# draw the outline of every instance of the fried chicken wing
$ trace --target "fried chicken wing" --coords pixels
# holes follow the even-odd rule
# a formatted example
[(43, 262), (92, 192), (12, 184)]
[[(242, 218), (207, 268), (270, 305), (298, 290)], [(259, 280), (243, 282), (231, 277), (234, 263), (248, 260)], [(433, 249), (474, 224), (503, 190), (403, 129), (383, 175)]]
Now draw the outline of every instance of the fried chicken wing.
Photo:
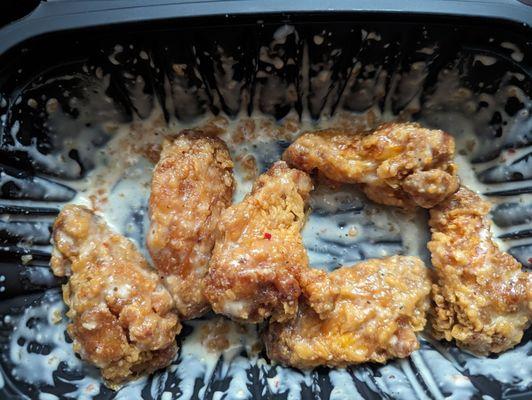
[(150, 202), (150, 215), (151, 225), (147, 239), (147, 245), (156, 267), (164, 277), (165, 283), (173, 297), (182, 320), (200, 316), (209, 309), (209, 304), (203, 293), (204, 289), (203, 282), (214, 245), (214, 230), (222, 213), (231, 203), (234, 189), (233, 164), (227, 147), (221, 139), (214, 137), (208, 137), (196, 132), (190, 131), (179, 134), (175, 139), (165, 141), (160, 159), (153, 172)]
[(53, 237), (54, 247), (51, 264), (54, 273), (59, 276), (68, 276), (69, 280), (63, 287), (63, 298), (69, 308), (67, 315), (71, 321), (67, 329), (73, 341), (74, 350), (84, 359), (100, 368), (106, 383), (113, 388), (141, 374), (150, 373), (169, 364), (177, 352), (175, 336), (180, 332), (181, 326), (176, 314), (171, 296), (131, 241), (111, 231), (107, 225), (87, 208), (81, 206), (67, 205), (60, 213), (54, 224)]
[[(342, 367), (363, 362), (378, 362), (382, 363), (391, 358), (406, 357), (420, 346), (414, 332), (422, 330), (426, 322), (425, 315), (429, 305), (430, 282), (429, 271), (419, 258), (407, 256), (393, 256), (388, 258), (368, 260), (351, 267), (342, 267), (327, 275), (322, 275), (322, 279), (330, 280), (331, 285), (336, 291), (333, 309), (322, 319), (308, 304), (305, 300), (301, 301), (297, 316), (289, 321), (271, 323), (263, 335), (268, 356), (272, 359), (286, 365), (299, 368), (310, 368), (320, 366)], [(325, 291), (325, 302), (330, 301), (330, 294)]]
[(426, 208), (433, 207), (458, 189), (459, 182), (453, 160), (455, 148), (453, 137), (443, 131), (426, 129), (415, 123), (388, 123), (380, 126), (372, 132), (361, 132), (332, 129), (305, 133), (289, 146), (283, 155), (283, 159), (291, 166), (310, 173), (316, 170), (327, 179), (343, 183), (361, 184), (362, 188), (370, 199), (378, 203), (408, 208), (416, 205)]
[(491, 352), (501, 352), (514, 346), (520, 342), (524, 330), (529, 326), (532, 315), (532, 283), (531, 274), (523, 271), (520, 264), (510, 255), (499, 250), (496, 244), (492, 241), (488, 216), (490, 205), (473, 192), (463, 187), (459, 191), (430, 211), (430, 223), (432, 238), (428, 245), (438, 280), (433, 286), (433, 307), (430, 314), (431, 329), (434, 337), (450, 341), (454, 339), (458, 346), (480, 355), (485, 355)]
[(283, 161), (276, 163), (264, 174), (257, 179), (252, 190), (241, 203), (232, 206), (223, 212), (217, 231), (217, 237), (206, 281), (205, 293), (215, 312), (224, 314), (238, 321), (251, 322), (259, 322), (269, 317), (278, 320), (289, 318), (295, 314), (301, 289), (298, 282), (298, 275), (302, 269), (308, 268), (308, 260), (300, 232), (306, 219), (305, 205), (313, 186), (310, 177), (304, 172), (289, 168)]

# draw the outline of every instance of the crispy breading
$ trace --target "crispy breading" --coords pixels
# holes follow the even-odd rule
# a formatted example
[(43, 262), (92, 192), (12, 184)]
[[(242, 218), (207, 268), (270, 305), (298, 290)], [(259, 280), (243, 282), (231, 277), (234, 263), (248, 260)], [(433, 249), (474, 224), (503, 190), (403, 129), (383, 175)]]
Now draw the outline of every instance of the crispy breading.
[(291, 166), (310, 173), (316, 171), (328, 179), (342, 183), (360, 184), (368, 197), (378, 203), (408, 208), (415, 206), (430, 208), (443, 200), (458, 189), (459, 183), (453, 158), (455, 149), (454, 140), (450, 135), (440, 130), (427, 129), (415, 123), (387, 123), (370, 132), (361, 132), (337, 129), (329, 129), (305, 133), (293, 142), (283, 154), (283, 159)]
[(428, 245), (438, 280), (433, 286), (433, 307), (430, 314), (431, 330), (434, 337), (450, 341), (454, 339), (458, 346), (479, 355), (502, 352), (518, 344), (523, 336), (523, 331), (529, 326), (532, 315), (532, 283), (531, 274), (523, 271), (520, 263), (507, 253), (501, 251), (493, 241), (488, 216), (490, 205), (474, 192), (462, 187), (459, 191), (430, 211), (430, 223), (432, 238)]
[(298, 275), (308, 268), (308, 260), (300, 232), (306, 219), (305, 207), (312, 185), (310, 177), (304, 172), (288, 168), (285, 162), (279, 161), (255, 181), (252, 191), (238, 204), (232, 206), (223, 212), (217, 231), (217, 238), (206, 280), (205, 293), (211, 304), (214, 311), (243, 322), (260, 322), (269, 317), (279, 320), (293, 317), (297, 309), (297, 303), (301, 290), (298, 280)]
[[(423, 329), (426, 322), (425, 315), (429, 305), (430, 282), (429, 271), (419, 258), (407, 256), (394, 256), (382, 259), (375, 259), (364, 261), (351, 267), (343, 267), (320, 277), (330, 281), (330, 286), (336, 290), (333, 309), (323, 318), (310, 308), (306, 301), (302, 301), (295, 319), (279, 323), (271, 323), (263, 335), (268, 356), (272, 359), (286, 365), (299, 368), (310, 368), (320, 366), (341, 367), (364, 362), (377, 362), (382, 363), (389, 359), (406, 357), (419, 347), (415, 333)], [(330, 295), (325, 291), (325, 303), (330, 302)], [(314, 303), (319, 298), (314, 297)]]
[(208, 137), (193, 131), (181, 132), (175, 139), (165, 141), (159, 161), (153, 172), (150, 201), (150, 216), (151, 224), (147, 240), (147, 245), (156, 268), (164, 277), (165, 282), (172, 295), (181, 318), (188, 319), (198, 317), (210, 309), (209, 304), (203, 293), (204, 289), (203, 282), (214, 245), (214, 232), (221, 214), (231, 204), (234, 188), (233, 163), (226, 145), (220, 138)]
[(59, 276), (69, 276), (68, 282), (63, 286), (63, 298), (69, 308), (67, 315), (71, 321), (67, 329), (73, 341), (74, 350), (84, 359), (100, 368), (107, 385), (114, 388), (144, 373), (150, 373), (169, 364), (177, 352), (175, 336), (180, 332), (181, 326), (175, 311), (171, 296), (155, 273), (130, 240), (110, 230), (108, 226), (90, 210), (81, 206), (69, 205), (64, 207), (54, 223), (53, 238), (54, 247), (51, 263), (54, 273)]

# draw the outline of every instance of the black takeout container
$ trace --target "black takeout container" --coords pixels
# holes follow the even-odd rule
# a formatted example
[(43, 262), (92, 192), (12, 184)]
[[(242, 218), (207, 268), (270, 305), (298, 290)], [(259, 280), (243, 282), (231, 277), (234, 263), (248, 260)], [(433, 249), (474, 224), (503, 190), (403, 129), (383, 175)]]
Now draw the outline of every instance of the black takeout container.
[[(463, 115), (472, 120), (480, 146), (471, 156), (471, 163), (481, 163), (498, 158), (507, 149), (530, 149), (532, 138), (532, 9), (523, 2), (435, 1), (169, 1), (159, 4), (147, 1), (57, 1), (42, 3), (27, 16), (0, 28), (0, 273), (2, 277), (0, 293), (0, 336), (2, 377), (0, 398), (39, 398), (39, 393), (52, 393), (60, 397), (73, 391), (82, 372), (72, 372), (60, 364), (53, 376), (53, 385), (17, 380), (8, 353), (14, 325), (8, 321), (57, 295), (61, 282), (49, 273), (50, 227), (62, 203), (70, 201), (76, 192), (68, 183), (81, 178), (92, 168), (91, 159), (58, 145), (47, 122), (46, 100), (34, 105), (29, 99), (55, 98), (73, 122), (73, 129), (98, 125), (105, 121), (126, 122), (135, 117), (146, 118), (153, 104), (160, 103), (166, 117), (188, 122), (207, 113), (231, 116), (258, 111), (281, 119), (290, 112), (307, 113), (314, 119), (340, 111), (363, 112), (374, 106), (399, 118), (439, 122), (433, 116), (434, 108)], [(510, 166), (485, 169), (477, 176), (488, 188), (485, 194), (503, 199), (492, 213), (495, 224), (506, 229), (501, 238), (510, 242), (510, 253), (530, 269), (532, 253), (532, 202), (518, 203), (516, 198), (532, 194), (531, 152), (526, 154)], [(475, 387), (475, 397), (529, 398), (532, 394), (529, 388), (464, 371)], [(366, 399), (404, 397), (404, 393), (383, 390), (378, 383), (381, 372), (378, 365), (348, 368), (357, 391)], [(113, 100), (110, 106), (102, 105), (97, 114), (88, 115), (68, 101), (70, 97), (85, 100), (102, 74), (110, 78), (105, 94)], [(419, 398), (438, 398), (449, 394), (442, 382), (435, 382), (438, 393), (426, 381), (430, 379), (411, 362), (410, 384)], [(301, 398), (330, 398), (332, 388), (326, 368), (312, 372), (312, 384), (302, 383)], [(258, 366), (247, 371), (249, 395), (256, 398), (287, 398), (287, 393), (270, 393)], [(457, 74), (457, 91), (465, 90), (475, 107), (465, 111), (461, 103), (453, 100), (454, 90), (449, 90), (448, 97), (436, 96), (447, 71)], [(198, 381), (194, 395), (211, 398), (230, 384), (217, 367), (205, 389)], [(155, 382), (153, 376), (141, 393), (144, 398), (160, 397), (164, 390), (180, 395), (171, 378)], [(142, 94), (133, 91), (133, 77), (141, 75), (145, 83)], [(33, 353), (50, 351), (44, 343), (26, 343)], [(102, 387), (96, 399), (109, 399), (117, 394)], [(482, 100), (484, 94), (499, 99), (492, 104)], [(515, 87), (517, 94), (498, 95)], [(223, 69), (227, 58), (231, 59), (231, 69)], [(178, 75), (173, 65), (184, 65)], [(95, 149), (104, 144), (103, 140), (92, 144)], [(280, 67), (267, 60), (282, 60)]]

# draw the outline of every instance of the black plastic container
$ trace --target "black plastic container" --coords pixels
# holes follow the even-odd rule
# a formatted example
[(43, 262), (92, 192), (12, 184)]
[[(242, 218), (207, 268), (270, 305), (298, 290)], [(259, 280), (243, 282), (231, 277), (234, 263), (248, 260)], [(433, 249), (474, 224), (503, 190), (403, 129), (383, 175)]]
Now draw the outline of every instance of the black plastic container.
[[(45, 307), (50, 298), (56, 299), (60, 283), (48, 271), (50, 226), (62, 203), (70, 201), (76, 194), (68, 183), (81, 178), (92, 168), (91, 159), (58, 143), (48, 123), (47, 98), (54, 97), (77, 129), (109, 121), (126, 122), (135, 117), (146, 118), (154, 102), (162, 104), (165, 117), (189, 122), (206, 113), (229, 115), (259, 111), (281, 119), (291, 111), (317, 118), (340, 111), (362, 112), (374, 106), (397, 117), (426, 121), (439, 125), (434, 109), (461, 114), (472, 120), (480, 145), (471, 157), (473, 164), (496, 159), (509, 149), (525, 153), (510, 166), (492, 166), (477, 174), (487, 188), (485, 194), (503, 199), (493, 211), (494, 222), (505, 230), (501, 238), (510, 242), (510, 252), (529, 269), (532, 263), (532, 176), (530, 147), (532, 140), (532, 7), (516, 1), (487, 2), (467, 1), (293, 1), (196, 1), (156, 4), (146, 1), (109, 1), (55, 1), (41, 4), (31, 15), (0, 29), (0, 274), (0, 315), (1, 365), (4, 383), (0, 391), (0, 398), (39, 398), (39, 392), (82, 397), (76, 385), (83, 375), (98, 376), (92, 369), (72, 370), (60, 363), (48, 383), (21, 380), (9, 351), (16, 320), (33, 307)], [(464, 398), (460, 392), (449, 392), (442, 376), (426, 374), (414, 360), (397, 367), (411, 392), (397, 391), (385, 384), (394, 374), (372, 365), (347, 370), (356, 394), (347, 385), (343, 397), (333, 390), (329, 370), (318, 369), (301, 382), (301, 398), (412, 398), (442, 398), (448, 395)], [(458, 351), (450, 350), (461, 369), (456, 373), (468, 378), (472, 388), (468, 395), (528, 399), (532, 392), (527, 380), (506, 381), (498, 375), (487, 376), (468, 370)], [(293, 392), (269, 390), (267, 374), (256, 365), (246, 371), (248, 398), (285, 398)], [(230, 383), (220, 362), (206, 384), (199, 379), (194, 386), (195, 397), (232, 398), (226, 391)], [(184, 394), (171, 375), (151, 377), (139, 392), (145, 398), (159, 398), (165, 390), (175, 395)], [(110, 77), (105, 93), (113, 104), (101, 106), (98, 114), (86, 115), (82, 105), (103, 75)], [(53, 347), (43, 339), (18, 345), (31, 353), (48, 354)], [(438, 94), (447, 71), (456, 74), (456, 87), (445, 96)], [(467, 110), (453, 98), (454, 90), (464, 90), (474, 108)], [(26, 328), (37, 330), (50, 323), (34, 318), (27, 321)], [(132, 91), (134, 76), (141, 76), (145, 84), (142, 94)], [(117, 394), (101, 387), (96, 399), (112, 398)], [(505, 368), (529, 368), (531, 357), (525, 355), (522, 366), (507, 364)], [(73, 96), (81, 100), (81, 107), (68, 102)], [(285, 29), (281, 40), (272, 40), (280, 29)], [(127, 392), (118, 392), (118, 398), (134, 398)], [(231, 58), (230, 77), (223, 63)], [(281, 68), (266, 60), (281, 59)], [(520, 347), (529, 345), (529, 331)], [(172, 65), (184, 65), (178, 75)], [(434, 345), (423, 341), (423, 348), (429, 350)], [(484, 94), (495, 100), (491, 104), (483, 99)], [(93, 145), (95, 149), (105, 143), (105, 138)], [(326, 79), (316, 78), (324, 70)]]

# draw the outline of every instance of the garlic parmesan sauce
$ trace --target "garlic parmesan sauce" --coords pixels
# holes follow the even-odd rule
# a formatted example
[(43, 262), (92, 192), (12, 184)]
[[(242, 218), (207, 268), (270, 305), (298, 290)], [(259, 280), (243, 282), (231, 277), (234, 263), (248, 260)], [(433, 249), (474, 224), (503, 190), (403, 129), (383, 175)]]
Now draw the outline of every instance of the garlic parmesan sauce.
[[(421, 338), (422, 346), (409, 359), (390, 362), (382, 366), (354, 366), (348, 369), (330, 369), (324, 380), (314, 371), (300, 371), (275, 365), (264, 359), (256, 326), (242, 326), (220, 317), (211, 316), (203, 319), (185, 322), (185, 334), (181, 334), (179, 356), (170, 367), (126, 385), (114, 394), (117, 399), (141, 398), (144, 393), (163, 400), (192, 398), (195, 393), (215, 399), (244, 399), (271, 394), (286, 394), (289, 399), (300, 399), (306, 393), (328, 387), (330, 400), (363, 398), (363, 389), (383, 393), (398, 399), (462, 399), (481, 394), (478, 384), (469, 376), (500, 381), (507, 388), (528, 388), (532, 383), (532, 342), (527, 342), (494, 358), (478, 358), (428, 338)], [(77, 193), (71, 202), (86, 205), (96, 210), (112, 228), (133, 240), (146, 256), (145, 240), (148, 227), (147, 209), (153, 157), (164, 138), (189, 127), (208, 126), (220, 129), (234, 160), (237, 186), (233, 201), (238, 202), (248, 193), (255, 178), (277, 160), (289, 143), (305, 130), (339, 126), (372, 127), (376, 122), (394, 119), (391, 113), (382, 113), (375, 107), (360, 115), (339, 111), (334, 116), (314, 121), (305, 113), (301, 120), (294, 112), (279, 121), (257, 112), (250, 117), (243, 113), (234, 119), (211, 115), (187, 124), (174, 120), (166, 123), (160, 106), (155, 105), (148, 118), (123, 124), (112, 120), (103, 122), (96, 127), (78, 126), (53, 99), (48, 99), (49, 123), (56, 133), (54, 144), (62, 148), (77, 149), (81, 160), (90, 160), (93, 167), (83, 180), (59, 182), (66, 186), (43, 185), (50, 193), (70, 187)], [(403, 254), (420, 256), (430, 267), (430, 258), (425, 246), (429, 238), (426, 210), (411, 213), (370, 203), (355, 186), (345, 186), (336, 191), (319, 185), (312, 194), (310, 202), (311, 211), (302, 235), (313, 267), (331, 270), (342, 265), (352, 265), (363, 259)], [(53, 288), (19, 314), (4, 316), (3, 324), (10, 328), (8, 361), (13, 366), (9, 377), (2, 371), (0, 385), (16, 390), (14, 380), (40, 386), (39, 400), (58, 399), (53, 393), (54, 380), (63, 378), (56, 371), (66, 371), (71, 389), (64, 397), (90, 399), (105, 391), (97, 370), (78, 359), (65, 335), (66, 319), (60, 292)], [(475, 133), (475, 125), (484, 122), (467, 117), (467, 108), (473, 94), (457, 89), (458, 76), (452, 71), (442, 76), (438, 89), (429, 99), (434, 105), (420, 115), (421, 123), (446, 130), (456, 137), (459, 174), (464, 184), (481, 194), (523, 186), (523, 182), (489, 184), (481, 183), (477, 176), (489, 169), (494, 176), (505, 173), (504, 167), (523, 157), (531, 149), (503, 150), (499, 156), (488, 162), (471, 162), (483, 145)], [(110, 79), (104, 75), (91, 97), (84, 106), (88, 115), (101, 112), (110, 101), (104, 94)], [(417, 65), (400, 84), (415, 87), (424, 80), (423, 65)], [(442, 112), (436, 105), (452, 101), (463, 105), (464, 112)], [(515, 128), (509, 134), (520, 135), (523, 130), (521, 124), (531, 124), (528, 115), (514, 117)], [(292, 26), (285, 25), (275, 32), (273, 40), (279, 42), (295, 32)], [(142, 102), (144, 82), (139, 78), (133, 91), (137, 101)], [(530, 194), (515, 195), (511, 200), (525, 206), (531, 203)], [(506, 95), (520, 96), (522, 102), (531, 101), (515, 87), (508, 87)], [(30, 155), (46, 164), (51, 160), (40, 153), (30, 147)], [(523, 56), (512, 43), (504, 43), (515, 59)], [(484, 99), (491, 106), (505, 100), (503, 94)], [(67, 170), (78, 168), (68, 160), (53, 159)], [(518, 244), (521, 239), (502, 241), (497, 239), (502, 249)], [(531, 162), (523, 162), (520, 167), (525, 177), (530, 175)], [(50, 279), (47, 271), (33, 272), (33, 279)], [(494, 57), (479, 56), (478, 63), (497, 63)], [(410, 105), (413, 111), (419, 110), (419, 97), (413, 96)], [(494, 225), (493, 231), (496, 238), (507, 231)], [(317, 35), (312, 39), (317, 46), (323, 43), (325, 37)], [(43, 352), (33, 351), (29, 343), (49, 349)], [(267, 89), (275, 94), (278, 83), (273, 80)], [(123, 48), (117, 46), (110, 62), (119, 63), (115, 57)], [(379, 34), (368, 32), (368, 39), (380, 40)], [(505, 199), (489, 196), (494, 205)], [(0, 182), (15, 178), (0, 174)], [(281, 60), (268, 60), (276, 69)], [(435, 49), (425, 48), (423, 54), (431, 54)], [(15, 138), (17, 127), (15, 123), (11, 135)]]

